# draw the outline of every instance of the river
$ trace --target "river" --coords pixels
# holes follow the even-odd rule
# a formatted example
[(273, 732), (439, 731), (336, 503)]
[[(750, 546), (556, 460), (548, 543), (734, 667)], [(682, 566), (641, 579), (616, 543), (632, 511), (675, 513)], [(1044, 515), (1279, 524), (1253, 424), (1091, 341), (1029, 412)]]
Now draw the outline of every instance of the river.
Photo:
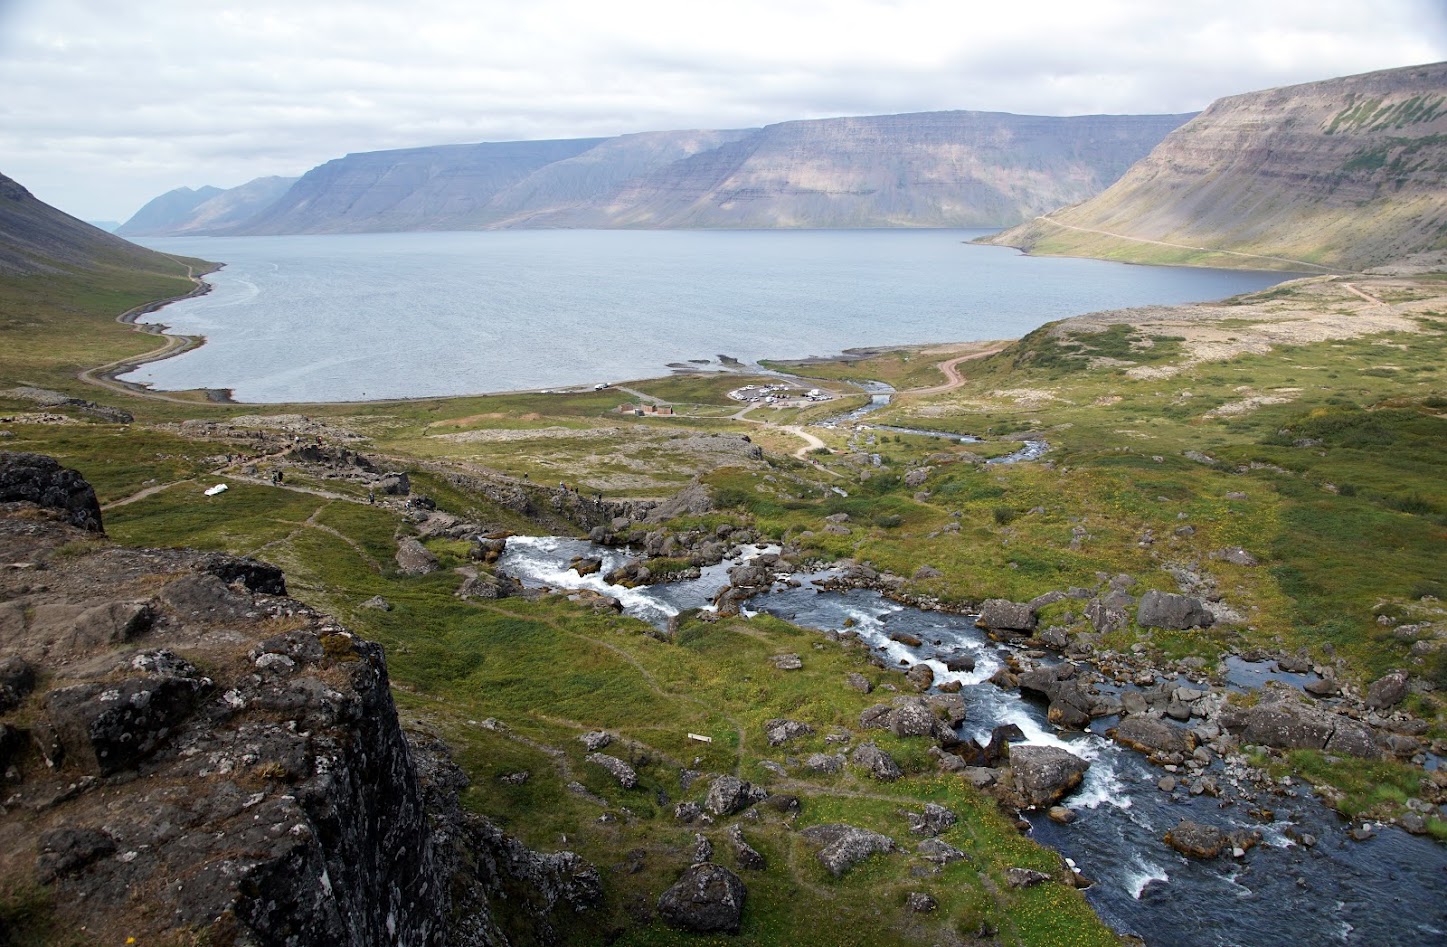
[[(1118, 718), (1096, 718), (1085, 733), (1059, 732), (1046, 721), (1045, 708), (987, 681), (1003, 663), (1005, 645), (990, 641), (969, 617), (921, 610), (892, 602), (869, 590), (827, 591), (814, 585), (820, 575), (799, 575), (800, 588), (778, 585), (746, 606), (822, 632), (849, 626), (894, 666), (924, 662), (933, 668), (936, 682), (961, 681), (969, 715), (958, 734), (963, 738), (986, 738), (997, 724), (1019, 725), (1028, 743), (1061, 746), (1091, 762), (1083, 785), (1065, 802), (1080, 815), (1071, 825), (1054, 824), (1041, 813), (1028, 814), (1034, 839), (1072, 859), (1079, 871), (1096, 883), (1085, 894), (1102, 918), (1116, 930), (1164, 947), (1293, 947), (1308, 943), (1370, 946), (1447, 944), (1447, 848), (1384, 825), (1367, 841), (1352, 840), (1340, 816), (1315, 800), (1307, 786), (1298, 783), (1260, 800), (1273, 814), (1268, 822), (1252, 817), (1243, 801), (1223, 807), (1221, 798), (1161, 792), (1155, 784), (1165, 772), (1103, 736)], [(660, 626), (681, 610), (705, 606), (727, 579), (728, 562), (706, 568), (696, 580), (631, 589), (610, 585), (601, 577), (626, 559), (628, 553), (579, 540), (550, 537), (512, 537), (500, 566), (532, 587), (589, 588), (619, 598), (628, 614)], [(1173, 851), (1161, 839), (1181, 818), (1262, 833), (1264, 841), (1240, 859), (1192, 860)], [(936, 655), (969, 651), (977, 660), (973, 672), (951, 672)], [(582, 578), (567, 567), (571, 557), (601, 556), (602, 572)], [(907, 631), (925, 642), (917, 649), (889, 639), (887, 631)], [(1298, 845), (1287, 832), (1315, 836), (1315, 846)], [(1225, 780), (1219, 760), (1212, 773)]]

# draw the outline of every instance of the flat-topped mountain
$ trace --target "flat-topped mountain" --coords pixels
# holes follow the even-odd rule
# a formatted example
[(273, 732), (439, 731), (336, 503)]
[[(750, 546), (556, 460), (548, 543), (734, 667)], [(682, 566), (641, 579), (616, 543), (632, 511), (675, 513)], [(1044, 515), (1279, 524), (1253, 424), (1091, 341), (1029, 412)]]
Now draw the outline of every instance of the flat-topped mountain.
[(153, 199), (115, 231), (125, 236), (176, 235), (214, 231), (245, 222), (271, 205), (295, 183), (297, 178), (273, 176), (258, 178), (237, 187), (224, 189), (208, 186), (197, 189), (179, 188)]
[(123, 269), (173, 274), (180, 266), (168, 257), (138, 246), (69, 215), (39, 200), (14, 180), (0, 174), (0, 276), (28, 276), (66, 272)]
[(1101, 191), (1190, 115), (1040, 117), (965, 111), (785, 122), (757, 129), (653, 132), (609, 138), (455, 145), (353, 154), (320, 165), (248, 221), (215, 221), (144, 230), (149, 233), (271, 234), (558, 227), (631, 228), (773, 228), (984, 227), (1009, 225)]
[(1301, 268), (1296, 261), (1349, 270), (1447, 246), (1447, 62), (1371, 73), (1223, 98), (1165, 138), (1153, 152), (1101, 195), (1000, 234), (989, 241), (1043, 253), (1093, 256), (1142, 262)]

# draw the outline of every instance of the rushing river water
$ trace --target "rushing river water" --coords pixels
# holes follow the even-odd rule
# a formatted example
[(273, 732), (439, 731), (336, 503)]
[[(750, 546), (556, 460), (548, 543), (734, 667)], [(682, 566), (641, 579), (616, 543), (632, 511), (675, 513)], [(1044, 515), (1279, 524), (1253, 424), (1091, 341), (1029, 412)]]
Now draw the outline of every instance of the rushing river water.
[[(924, 662), (933, 667), (936, 683), (960, 680), (970, 716), (959, 732), (965, 738), (987, 737), (995, 725), (1019, 725), (1029, 743), (1062, 746), (1091, 762), (1084, 784), (1065, 802), (1080, 814), (1074, 824), (1059, 825), (1038, 814), (1029, 814), (1034, 839), (1072, 859), (1081, 873), (1096, 882), (1085, 894), (1101, 916), (1115, 929), (1162, 947), (1294, 947), (1318, 944), (1377, 946), (1447, 944), (1447, 848), (1384, 825), (1368, 842), (1351, 840), (1341, 819), (1298, 784), (1261, 800), (1274, 814), (1268, 823), (1249, 816), (1245, 804), (1159, 791), (1155, 785), (1164, 772), (1102, 735), (1117, 718), (1094, 719), (1087, 733), (1060, 733), (1046, 721), (1045, 708), (987, 682), (1003, 663), (1004, 646), (991, 641), (966, 617), (905, 607), (869, 591), (822, 591), (803, 575), (799, 589), (779, 585), (747, 606), (819, 630), (841, 630), (847, 623), (892, 664)], [(727, 579), (728, 562), (707, 568), (697, 580), (633, 589), (609, 585), (601, 576), (627, 559), (626, 552), (572, 539), (516, 537), (510, 539), (501, 566), (531, 586), (591, 589), (617, 597), (630, 615), (661, 625), (680, 610), (705, 606)], [(1161, 839), (1181, 818), (1262, 833), (1264, 842), (1239, 859), (1191, 860), (1174, 852)], [(601, 573), (582, 578), (567, 567), (571, 557), (600, 556), (605, 562)], [(971, 673), (950, 672), (936, 654), (972, 653), (978, 663)], [(926, 643), (915, 649), (890, 639), (887, 631), (907, 631)], [(1293, 843), (1286, 830), (1314, 835), (1318, 843), (1310, 848)], [(1238, 666), (1232, 674), (1249, 678), (1256, 671)]]
[(143, 366), (125, 379), (164, 388), (230, 388), (242, 402), (325, 401), (447, 395), (584, 384), (667, 375), (670, 365), (728, 355), (745, 361), (828, 355), (856, 346), (1014, 338), (1054, 319), (1096, 310), (1216, 299), (1271, 286), (1288, 274), (1127, 265), (1093, 260), (1023, 256), (1012, 249), (968, 244), (984, 231), (539, 231), (147, 239), (155, 249), (223, 262), (211, 293), (170, 306), (147, 318), (206, 339), (206, 345), (183, 355)]

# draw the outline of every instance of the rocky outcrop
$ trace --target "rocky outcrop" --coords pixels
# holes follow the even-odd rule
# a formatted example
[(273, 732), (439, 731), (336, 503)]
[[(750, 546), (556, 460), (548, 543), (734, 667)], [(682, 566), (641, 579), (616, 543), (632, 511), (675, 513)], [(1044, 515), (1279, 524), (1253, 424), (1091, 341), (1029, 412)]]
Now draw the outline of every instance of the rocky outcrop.
[(25, 502), (60, 511), (71, 525), (93, 532), (101, 532), (101, 510), (94, 490), (77, 471), (63, 467), (51, 457), (32, 453), (14, 452), (0, 452), (0, 503)]
[(1169, 135), (1143, 160), (1100, 196), (989, 238), (991, 242), (1053, 254), (1075, 254), (1141, 262), (1302, 269), (1299, 260), (1354, 270), (1437, 247), (1447, 218), (1447, 170), (1438, 158), (1447, 125), (1447, 64), (1438, 62), (1226, 97)]
[(598, 873), (572, 853), (534, 853), (457, 804), (465, 779), (439, 744), (409, 743), (398, 721), (381, 649), (299, 602), (265, 591), (285, 586), (277, 570), (254, 561), (174, 550), (134, 550), (113, 546), (69, 524), (67, 511), (30, 507), (0, 514), (0, 559), (28, 567), (0, 572), (5, 679), (11, 705), (0, 720), (10, 771), (6, 807), (14, 815), (0, 829), (9, 856), (3, 872), (35, 877), (47, 891), (55, 926), (110, 940), (162, 941), (177, 930), (253, 943), (307, 946), (403, 943), (435, 947), (508, 943), (495, 905), (507, 904), (507, 925), (540, 942), (558, 942), (571, 914), (599, 902)]
[(1371, 729), (1360, 721), (1323, 709), (1303, 704), (1292, 698), (1283, 697), (1246, 708), (1228, 707), (1220, 715), (1220, 723), (1228, 730), (1238, 735), (1242, 743), (1263, 745), (1279, 749), (1314, 749), (1371, 759), (1380, 758), (1381, 750)]

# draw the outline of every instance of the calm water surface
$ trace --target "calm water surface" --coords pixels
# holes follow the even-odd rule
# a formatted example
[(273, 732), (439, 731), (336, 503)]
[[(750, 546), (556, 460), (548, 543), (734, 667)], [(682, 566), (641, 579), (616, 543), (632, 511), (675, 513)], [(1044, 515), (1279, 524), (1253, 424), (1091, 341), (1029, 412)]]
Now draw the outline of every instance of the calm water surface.
[(237, 400), (259, 402), (347, 400), (474, 393), (626, 380), (668, 374), (668, 364), (727, 355), (744, 360), (830, 355), (849, 347), (1017, 337), (1048, 321), (1089, 311), (1220, 298), (1269, 286), (1282, 274), (1134, 266), (1090, 260), (1026, 257), (1011, 249), (968, 245), (967, 241), (987, 231), (579, 231), (573, 230), (153, 239), (154, 249), (224, 262), (210, 294), (168, 308), (149, 319), (209, 339), (198, 351), (142, 367), (125, 378), (161, 389), (231, 388)]

